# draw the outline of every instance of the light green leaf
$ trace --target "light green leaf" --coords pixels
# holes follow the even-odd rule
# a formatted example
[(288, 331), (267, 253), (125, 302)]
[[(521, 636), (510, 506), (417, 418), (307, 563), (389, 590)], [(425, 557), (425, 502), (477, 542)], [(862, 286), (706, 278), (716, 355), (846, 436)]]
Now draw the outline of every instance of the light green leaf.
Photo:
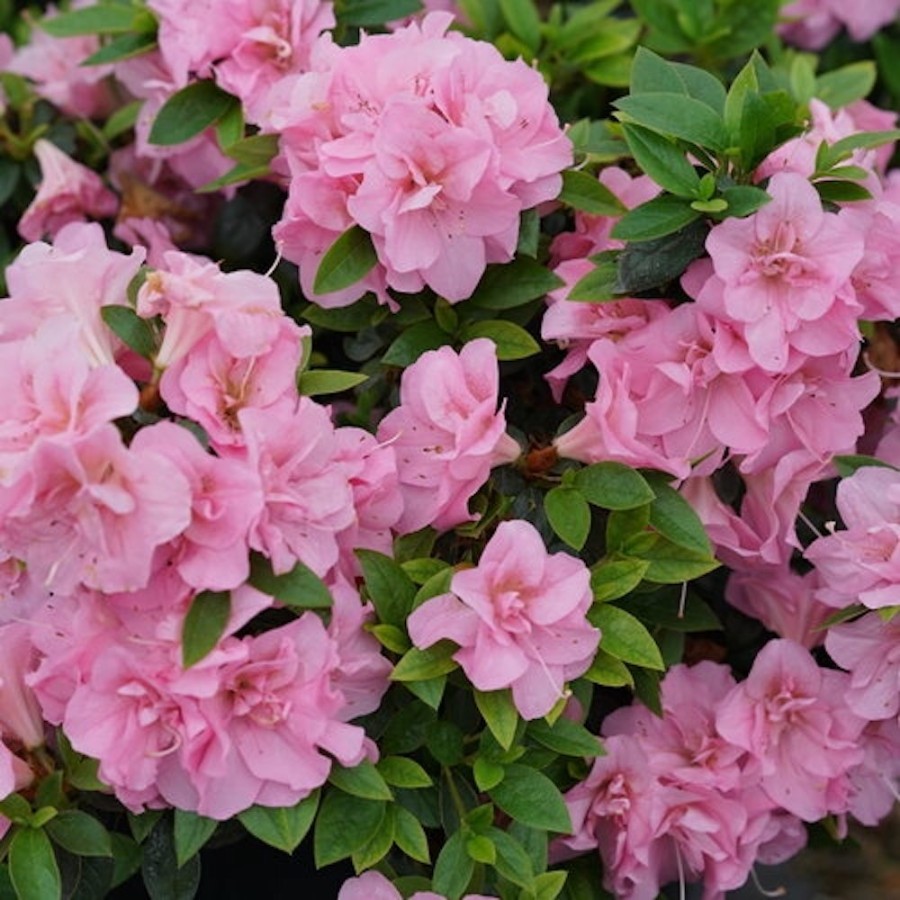
[(409, 857), (425, 864), (430, 864), (430, 853), (427, 836), (422, 825), (413, 813), (396, 803), (392, 808), (394, 817), (394, 829), (393, 838), (398, 848)]
[(509, 750), (515, 738), (519, 723), (519, 717), (518, 712), (512, 701), (509, 689), (485, 692), (474, 690), (474, 697), (476, 705), (498, 744), (505, 750)]
[(650, 565), (648, 561), (641, 559), (613, 559), (600, 562), (591, 568), (591, 586), (595, 602), (606, 602), (620, 598), (630, 593), (641, 583)]
[(298, 389), (300, 394), (304, 396), (316, 396), (339, 393), (349, 390), (367, 381), (369, 376), (362, 373), (323, 369), (314, 369), (303, 372), (298, 380)]
[(271, 807), (253, 806), (239, 814), (237, 818), (250, 833), (268, 845), (290, 854), (297, 848), (309, 831), (319, 806), (320, 792), (316, 790), (293, 807)]
[(9, 846), (8, 864), (10, 877), (18, 900), (56, 900), (61, 897), (61, 876), (50, 840), (44, 831), (29, 827), (19, 827), (15, 833)]
[(597, 653), (591, 666), (583, 677), (590, 682), (603, 686), (612, 687), (630, 687), (634, 685), (634, 681), (631, 672), (623, 662), (600, 648)]
[(574, 478), (574, 486), (591, 504), (610, 510), (626, 510), (640, 507), (654, 500), (655, 494), (645, 478), (637, 471), (622, 463), (608, 461), (589, 465), (577, 471)]
[(337, 765), (333, 766), (328, 781), (336, 787), (348, 794), (370, 800), (393, 800), (393, 795), (386, 781), (375, 765), (368, 761), (364, 761), (353, 768), (347, 768)]
[(430, 787), (433, 783), (431, 778), (421, 765), (408, 757), (398, 756), (387, 756), (377, 762), (378, 769), (387, 784), (395, 787), (407, 789), (417, 789)]
[(658, 647), (646, 627), (635, 617), (623, 609), (608, 603), (602, 603), (593, 605), (589, 613), (590, 622), (601, 629), (600, 648), (607, 653), (625, 662), (651, 669), (664, 670), (664, 664)]

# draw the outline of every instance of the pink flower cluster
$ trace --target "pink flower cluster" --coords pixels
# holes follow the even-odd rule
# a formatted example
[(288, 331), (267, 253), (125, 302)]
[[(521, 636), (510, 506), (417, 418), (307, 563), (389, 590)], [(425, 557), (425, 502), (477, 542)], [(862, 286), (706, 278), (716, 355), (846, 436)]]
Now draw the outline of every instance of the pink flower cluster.
[[(572, 150), (547, 99), (547, 88), (539, 73), (521, 61), (507, 62), (494, 46), (447, 31), (453, 17), (448, 14), (433, 13), (390, 34), (363, 35), (358, 45), (341, 49), (324, 36), (314, 49), (310, 72), (283, 78), (271, 91), (263, 129), (277, 132), (290, 177), (289, 195), (282, 220), (276, 225), (275, 236), (286, 257), (299, 264), (304, 292), (322, 306), (344, 306), (373, 289), (383, 302), (391, 303), (386, 288), (415, 293), (427, 285), (453, 303), (470, 296), (488, 263), (510, 261), (516, 247), (520, 212), (556, 197), (561, 187), (561, 170), (571, 163)], [(380, 264), (357, 285), (332, 294), (315, 296), (312, 287), (320, 259), (337, 237), (355, 224), (370, 232)]]
[(783, 39), (806, 49), (820, 49), (830, 42), (842, 28), (846, 28), (852, 39), (857, 42), (866, 41), (882, 28), (895, 20), (900, 10), (900, 2), (896, 0), (868, 0), (864, 3), (849, 4), (836, 0), (792, 0), (781, 8), (782, 25), (778, 29)]
[(523, 718), (534, 719), (546, 715), (565, 695), (565, 682), (584, 674), (593, 660), (601, 636), (585, 617), (592, 602), (589, 571), (582, 561), (565, 553), (548, 554), (536, 529), (526, 521), (514, 520), (501, 523), (485, 547), (477, 567), (455, 572), (448, 593), (426, 601), (408, 617), (408, 630), (414, 645), (424, 649), (445, 638), (460, 645), (454, 656), (474, 686), (483, 692), (510, 688), (513, 702)]
[[(852, 709), (845, 696), (852, 678), (845, 673), (821, 669), (806, 650), (790, 640), (774, 640), (762, 648), (747, 679), (737, 685), (726, 667), (710, 662), (671, 668), (662, 683), (662, 718), (637, 705), (615, 711), (604, 721), (606, 755), (597, 759), (588, 777), (565, 795), (574, 826), (574, 836), (558, 840), (557, 858), (597, 847), (603, 859), (606, 887), (624, 900), (654, 900), (662, 885), (674, 880), (703, 882), (705, 899), (720, 898), (745, 882), (755, 861), (772, 864), (789, 858), (806, 844), (804, 822), (814, 822), (828, 814), (850, 814), (869, 825), (885, 815), (894, 798), (900, 730), (877, 723), (874, 729)], [(893, 752), (894, 763), (881, 767)]]
[[(446, 529), (470, 517), (466, 503), (496, 465), (519, 453), (497, 408), (498, 366), (493, 343), (478, 340), (458, 354), (448, 348), (427, 355), (404, 374), (401, 402), (378, 438), (355, 427), (334, 427), (328, 409), (296, 392), (304, 338), (310, 333), (282, 314), (275, 283), (250, 271), (225, 272), (208, 260), (173, 250), (163, 253), (160, 267), (143, 274), (135, 306), (156, 346), (146, 359), (124, 345), (104, 321), (104, 306), (127, 311), (127, 287), (139, 274), (144, 252), (127, 255), (108, 250), (100, 226), (74, 223), (61, 227), (53, 244), (29, 244), (6, 273), (11, 295), (0, 303), (0, 378), (8, 402), (0, 428), (0, 620), (21, 619), (27, 665), (6, 625), (3, 659), (21, 666), (38, 699), (18, 691), (0, 664), (0, 737), (33, 746), (43, 742), (43, 720), (62, 726), (76, 750), (100, 759), (100, 776), (130, 809), (169, 804), (223, 820), (252, 804), (292, 805), (327, 779), (332, 757), (351, 767), (376, 751), (351, 719), (376, 709), (387, 686), (388, 663), (363, 627), (370, 614), (355, 591), (358, 546), (391, 553), (393, 534), (428, 525)], [(279, 602), (247, 585), (251, 552), (259, 553), (279, 575), (302, 563), (326, 581), (335, 601), (327, 627), (311, 612), (272, 630), (235, 636), (257, 613)], [(231, 592), (229, 625), (212, 651), (190, 669), (182, 666), (182, 628), (194, 598), (205, 592)], [(2, 770), (18, 785), (23, 776), (14, 758)], [(420, 492), (422, 475), (449, 490)]]

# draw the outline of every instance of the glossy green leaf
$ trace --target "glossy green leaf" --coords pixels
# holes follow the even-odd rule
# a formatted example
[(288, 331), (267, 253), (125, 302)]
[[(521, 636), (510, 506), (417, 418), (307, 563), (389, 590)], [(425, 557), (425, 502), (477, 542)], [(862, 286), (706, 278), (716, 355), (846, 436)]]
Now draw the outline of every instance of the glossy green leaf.
[(394, 798), (390, 788), (384, 778), (375, 765), (368, 761), (364, 761), (355, 767), (347, 768), (337, 765), (333, 766), (328, 779), (331, 784), (348, 794), (370, 800), (390, 800)]
[(633, 157), (645, 174), (666, 190), (680, 197), (696, 197), (699, 185), (700, 177), (688, 160), (684, 152), (666, 137), (641, 126), (633, 124), (625, 124), (622, 129)]
[(619, 111), (619, 119), (634, 122), (658, 133), (665, 134), (721, 153), (728, 145), (728, 136), (721, 116), (702, 101), (674, 92), (661, 92), (632, 95), (618, 99), (613, 104)]
[(8, 864), (10, 877), (18, 900), (56, 900), (61, 897), (61, 878), (59, 869), (50, 840), (44, 831), (29, 827), (20, 827), (15, 833), (9, 846)]
[(337, 238), (321, 259), (314, 279), (313, 290), (316, 294), (322, 295), (346, 289), (355, 284), (371, 271), (377, 263), (377, 255), (370, 235), (358, 225), (354, 225)]
[(417, 0), (345, 0), (337, 9), (339, 22), (348, 25), (365, 27), (381, 25), (414, 14), (422, 9), (422, 4)]
[(634, 616), (619, 607), (606, 603), (593, 605), (589, 615), (590, 622), (601, 629), (600, 649), (624, 662), (652, 669), (664, 670), (664, 664), (658, 647), (646, 627)]
[(634, 680), (631, 671), (621, 660), (601, 649), (596, 654), (591, 666), (583, 677), (587, 680), (598, 685), (616, 688), (633, 686)]
[(81, 810), (70, 809), (61, 811), (45, 825), (47, 833), (55, 843), (76, 856), (107, 857), (112, 855), (112, 851), (109, 832), (96, 818)]
[(239, 102), (236, 97), (225, 92), (212, 81), (206, 80), (193, 82), (170, 96), (159, 110), (152, 125), (148, 139), (149, 143), (165, 146), (172, 146), (184, 143), (202, 132), (208, 127), (213, 125)]
[(594, 176), (584, 171), (570, 169), (563, 172), (563, 187), (558, 199), (574, 209), (600, 216), (618, 216), (626, 212), (626, 208), (618, 198)]
[(441, 894), (450, 900), (460, 900), (468, 885), (474, 871), (475, 863), (469, 855), (466, 848), (466, 838), (462, 831), (456, 831), (445, 843), (435, 863), (433, 882), (434, 891)]
[(613, 559), (600, 562), (591, 568), (591, 586), (595, 602), (606, 602), (620, 598), (630, 593), (641, 583), (650, 565), (648, 561), (641, 559)]
[(303, 563), (297, 562), (289, 572), (277, 575), (273, 572), (270, 560), (259, 553), (253, 552), (250, 557), (250, 573), (247, 580), (250, 585), (289, 606), (301, 609), (326, 609), (331, 607), (333, 601), (329, 590), (322, 580)]
[(318, 396), (345, 392), (364, 383), (370, 378), (367, 374), (339, 370), (317, 369), (313, 369), (303, 372), (298, 380), (298, 389), (300, 394), (304, 396)]
[(465, 343), (479, 338), (489, 338), (495, 344), (498, 359), (502, 361), (523, 359), (532, 356), (540, 351), (540, 347), (533, 337), (522, 327), (510, 321), (502, 320), (486, 320), (467, 324), (462, 330), (461, 337)]
[(561, 716), (552, 726), (543, 719), (537, 719), (528, 724), (527, 735), (539, 744), (562, 755), (577, 757), (595, 757), (603, 753), (599, 740), (582, 725)]
[(450, 336), (432, 320), (427, 320), (413, 325), (402, 332), (391, 344), (382, 357), (382, 364), (405, 367), (410, 365), (414, 362), (425, 352), (436, 349), (450, 343)]
[(416, 586), (400, 565), (387, 556), (372, 550), (359, 549), (356, 554), (361, 566), (368, 594), (373, 603), (379, 622), (403, 626), (413, 607), (413, 600), (416, 594)]
[(575, 550), (581, 550), (586, 542), (591, 526), (591, 512), (587, 501), (579, 491), (572, 487), (560, 486), (552, 489), (544, 496), (544, 510), (551, 526), (558, 536)]
[(649, 200), (624, 215), (612, 229), (611, 236), (617, 239), (628, 241), (648, 241), (667, 236), (679, 231), (700, 217), (700, 213), (692, 208), (689, 200), (666, 194)]
[(391, 680), (402, 682), (427, 680), (454, 671), (459, 666), (452, 658), (459, 648), (451, 641), (441, 641), (425, 650), (420, 650), (414, 647), (401, 658), (390, 675)]
[(592, 504), (609, 510), (627, 510), (642, 506), (654, 500), (655, 493), (641, 473), (622, 463), (607, 461), (593, 464), (578, 470), (574, 477), (574, 487)]
[(309, 831), (319, 806), (320, 793), (317, 789), (293, 807), (271, 807), (253, 806), (239, 814), (237, 818), (251, 834), (268, 845), (290, 854), (297, 848)]
[(567, 808), (558, 789), (546, 775), (528, 766), (517, 764), (508, 765), (503, 781), (490, 791), (490, 796), (497, 806), (514, 819), (535, 828), (567, 834), (571, 833), (571, 822)]
[(231, 608), (230, 593), (221, 591), (204, 591), (194, 597), (183, 624), (181, 637), (182, 643), (182, 663), (185, 668), (189, 668), (201, 660), (213, 649), (224, 634), (230, 616)]
[(484, 309), (499, 310), (514, 308), (541, 297), (563, 285), (562, 279), (530, 257), (520, 256), (509, 263), (488, 266), (475, 291), (466, 304)]
[(106, 325), (129, 347), (141, 356), (148, 359), (152, 358), (155, 354), (157, 341), (152, 327), (148, 321), (142, 318), (130, 307), (123, 305), (107, 305), (100, 308), (101, 317)]
[(332, 789), (324, 797), (316, 819), (313, 843), (313, 848), (316, 866), (320, 868), (350, 856), (369, 842), (381, 826), (385, 815), (385, 802), (363, 799)]
[(506, 751), (511, 747), (516, 735), (519, 723), (518, 711), (513, 703), (510, 690), (501, 690), (484, 692), (475, 690), (474, 697), (476, 705), (498, 744)]

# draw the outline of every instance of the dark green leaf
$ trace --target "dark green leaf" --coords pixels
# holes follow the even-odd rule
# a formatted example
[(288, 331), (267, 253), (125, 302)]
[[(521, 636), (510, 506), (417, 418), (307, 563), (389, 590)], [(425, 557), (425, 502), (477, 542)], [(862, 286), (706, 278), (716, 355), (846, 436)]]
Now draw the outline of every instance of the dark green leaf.
[(574, 478), (574, 486), (590, 503), (603, 508), (613, 510), (624, 510), (637, 508), (653, 501), (656, 495), (646, 480), (639, 472), (621, 463), (610, 461), (590, 465), (577, 471)]
[(125, 835), (118, 832), (110, 832), (110, 838), (114, 864), (110, 887), (115, 887), (126, 881), (140, 870), (142, 855), (141, 849), (137, 842)]
[(129, 828), (136, 842), (142, 844), (162, 817), (163, 813), (161, 810), (148, 810), (138, 815), (128, 812), (127, 817)]
[(383, 312), (383, 308), (379, 306), (373, 295), (368, 294), (347, 307), (328, 309), (311, 304), (302, 311), (302, 318), (313, 324), (334, 331), (351, 333), (360, 331), (373, 324), (373, 319)]
[(464, 756), (464, 744), (465, 736), (459, 726), (451, 721), (438, 720), (429, 731), (426, 742), (427, 748), (436, 761), (447, 767), (452, 767), (461, 763)]
[(721, 116), (702, 101), (675, 92), (660, 92), (634, 95), (621, 98), (612, 104), (620, 111), (619, 118), (642, 125), (658, 133), (669, 135), (717, 152), (724, 151), (728, 145), (728, 136)]
[(738, 131), (738, 141), (740, 149), (740, 157), (745, 170), (749, 171), (773, 150), (776, 144), (776, 122), (768, 103), (756, 93), (748, 92), (743, 100)]
[(370, 800), (393, 800), (393, 795), (387, 783), (374, 764), (368, 761), (364, 761), (353, 768), (347, 768), (337, 765), (333, 766), (328, 779), (331, 784), (348, 794)]
[(46, 831), (54, 842), (69, 852), (79, 856), (95, 856), (104, 857), (111, 856), (112, 852), (109, 833), (97, 819), (83, 811), (71, 809), (61, 811), (46, 825)]
[[(628, 245), (619, 256), (617, 292), (627, 295), (637, 294), (661, 287), (680, 277), (691, 262), (703, 254), (708, 228), (704, 222), (695, 221), (675, 233), (660, 238)], [(688, 207), (694, 217), (700, 216)]]
[(467, 324), (462, 330), (461, 337), (465, 343), (483, 337), (489, 338), (495, 344), (498, 359), (502, 361), (523, 359), (532, 356), (540, 351), (540, 347), (533, 337), (522, 327), (512, 322), (504, 320), (486, 320)]
[(250, 573), (247, 580), (250, 585), (287, 605), (303, 609), (323, 609), (330, 608), (333, 601), (329, 590), (322, 580), (304, 564), (298, 561), (290, 572), (275, 575), (268, 559), (261, 554), (253, 552), (250, 558)]
[(544, 509), (551, 526), (558, 536), (572, 548), (579, 551), (583, 548), (589, 534), (591, 525), (591, 512), (587, 501), (579, 491), (572, 487), (561, 486), (551, 489), (544, 497)]
[(421, 700), (434, 710), (438, 709), (440, 705), (446, 685), (447, 675), (441, 675), (426, 680), (410, 681), (405, 681), (405, 687), (415, 696)]
[(700, 217), (700, 213), (693, 209), (689, 200), (669, 195), (662, 195), (642, 204), (624, 215), (612, 229), (611, 236), (617, 239), (628, 241), (648, 241), (667, 236), (680, 231)]
[[(685, 91), (689, 96), (704, 103), (720, 116), (725, 106), (726, 94), (725, 88), (720, 80), (710, 72), (704, 69), (678, 62), (672, 62), (671, 66), (675, 73), (684, 85)], [(672, 88), (663, 88), (664, 91)]]
[(182, 666), (189, 668), (204, 658), (216, 645), (225, 632), (231, 610), (230, 593), (222, 591), (204, 591), (194, 596), (182, 627)]
[(437, 859), (434, 870), (433, 885), (434, 891), (443, 895), (450, 900), (459, 900), (462, 896), (468, 885), (474, 871), (475, 864), (466, 850), (466, 838), (462, 831), (456, 831), (445, 843)]
[(527, 891), (531, 889), (534, 877), (532, 862), (525, 849), (512, 835), (492, 826), (484, 834), (491, 840), (496, 850), (496, 858), (495, 867), (500, 875), (515, 884)]
[(499, 310), (518, 307), (532, 300), (540, 298), (563, 285), (562, 279), (528, 256), (519, 256), (508, 264), (488, 266), (474, 293), (467, 303), (484, 309)]
[(833, 462), (841, 478), (845, 478), (852, 475), (861, 468), (872, 467), (893, 468), (896, 472), (898, 468), (892, 465), (874, 457), (863, 455), (840, 455), (833, 458)]
[(727, 212), (728, 217), (743, 217), (753, 213), (772, 200), (771, 195), (762, 189), (746, 185), (740, 185), (724, 189), (721, 195), (728, 205)]
[(380, 622), (399, 626), (403, 626), (413, 607), (413, 600), (416, 594), (416, 586), (400, 565), (389, 557), (375, 551), (360, 549), (355, 552), (361, 565), (368, 593)]
[(105, 324), (129, 347), (142, 356), (149, 359), (153, 357), (156, 351), (156, 338), (149, 322), (138, 316), (136, 312), (126, 305), (108, 305), (100, 308), (101, 316)]
[(346, 0), (340, 6), (338, 12), (339, 23), (355, 26), (372, 26), (382, 25), (390, 21), (403, 18), (421, 10), (422, 6), (419, 0)]
[(503, 781), (490, 792), (490, 796), (497, 806), (517, 821), (535, 828), (569, 834), (572, 828), (568, 810), (558, 789), (546, 775), (525, 765), (513, 764), (508, 766)]
[(635, 617), (621, 608), (605, 603), (593, 605), (589, 614), (590, 621), (601, 630), (601, 649), (619, 660), (646, 668), (664, 670), (664, 664), (658, 647), (645, 626)]
[(639, 507), (632, 510), (612, 511), (607, 519), (606, 538), (607, 547), (610, 551), (619, 550), (635, 539), (639, 538), (645, 534), (649, 525), (649, 503), (645, 506)]
[(306, 396), (317, 396), (344, 392), (366, 382), (369, 378), (367, 374), (336, 370), (318, 369), (312, 369), (302, 373), (298, 381), (298, 389), (300, 394)]
[(633, 686), (634, 682), (631, 672), (622, 661), (601, 649), (596, 654), (591, 666), (583, 677), (591, 682), (602, 686), (615, 687), (624, 687)]
[(232, 156), (232, 149), (242, 142), (245, 128), (243, 109), (240, 105), (234, 105), (219, 120), (216, 125), (216, 139), (220, 148), (230, 156), (240, 162), (263, 164), (268, 162), (271, 157), (260, 159), (247, 159), (237, 156)]
[(616, 293), (618, 285), (618, 253), (612, 252), (604, 258), (598, 261), (595, 267), (575, 283), (566, 296), (567, 300), (574, 302), (606, 302), (619, 299)]
[(188, 860), (197, 854), (210, 838), (216, 829), (218, 822), (214, 820), (190, 811), (175, 809), (174, 816), (173, 838), (177, 864), (180, 869)]
[(636, 559), (616, 559), (600, 562), (591, 568), (591, 586), (595, 602), (606, 602), (625, 596), (635, 589), (643, 579), (650, 565), (646, 560)]
[(863, 186), (852, 181), (840, 180), (818, 180), (813, 184), (822, 200), (835, 203), (864, 201), (872, 198), (871, 192)]
[(700, 598), (690, 594), (684, 599), (683, 608), (679, 597), (636, 594), (627, 600), (628, 610), (643, 621), (654, 626), (664, 627), (674, 631), (683, 632), (720, 630), (722, 626), (712, 609)]
[(239, 814), (237, 818), (250, 833), (268, 845), (289, 854), (296, 849), (308, 833), (319, 806), (320, 791), (316, 790), (293, 807), (271, 807), (253, 806)]
[(400, 659), (390, 676), (391, 680), (403, 682), (427, 680), (451, 672), (458, 667), (452, 656), (457, 652), (458, 648), (455, 644), (449, 641), (441, 641), (426, 650), (420, 650), (414, 647)]
[(238, 184), (268, 175), (269, 171), (268, 166), (251, 165), (239, 163), (223, 175), (207, 183), (196, 189), (196, 193), (215, 193), (229, 185)]
[(558, 199), (572, 208), (597, 216), (619, 216), (625, 212), (626, 208), (616, 196), (593, 175), (579, 170), (570, 169), (563, 172), (563, 187)]
[(39, 28), (49, 34), (57, 38), (85, 35), (129, 32), (135, 29), (137, 10), (135, 6), (112, 2), (99, 4), (69, 11), (39, 20)]
[(30, 803), (23, 797), (20, 794), (14, 793), (8, 795), (0, 801), (0, 814), (14, 822), (19, 823), (26, 823), (30, 821), (32, 813), (32, 808)]
[(7, 157), (0, 157), (0, 205), (5, 204), (17, 187), (22, 169), (19, 163)]
[(20, 827), (14, 835), (10, 844), (8, 860), (9, 874), (18, 900), (55, 900), (61, 896), (61, 877), (50, 840), (44, 831), (29, 827)]
[(694, 168), (688, 161), (685, 153), (668, 138), (641, 126), (633, 124), (625, 124), (622, 129), (633, 157), (643, 171), (658, 184), (666, 190), (680, 197), (696, 197), (700, 179)]
[(633, 59), (631, 75), (630, 91), (632, 95), (647, 93), (658, 93), (670, 91), (680, 88), (682, 93), (687, 93), (686, 87), (681, 80), (673, 64), (645, 47), (638, 46)]
[(697, 514), (688, 502), (666, 482), (667, 476), (651, 472), (647, 477), (656, 496), (650, 506), (650, 524), (661, 534), (674, 543), (698, 554), (711, 555), (712, 549), (704, 527)]
[(313, 290), (317, 294), (326, 294), (345, 289), (355, 284), (367, 274), (377, 263), (377, 256), (370, 235), (356, 224), (339, 236), (323, 256), (315, 276)]
[(142, 100), (135, 100), (116, 109), (110, 116), (102, 128), (102, 132), (105, 138), (110, 141), (123, 134), (134, 126), (143, 104)]
[(313, 846), (316, 866), (320, 868), (350, 856), (368, 843), (380, 828), (385, 815), (385, 801), (365, 800), (333, 789), (326, 794), (316, 819)]
[(382, 358), (382, 364), (405, 367), (412, 364), (425, 352), (436, 349), (450, 342), (450, 336), (439, 327), (436, 322), (430, 320), (418, 323), (408, 328), (393, 341)]
[(656, 671), (645, 668), (635, 667), (632, 672), (636, 697), (649, 709), (659, 717), (663, 715), (660, 693), (660, 674)]
[(505, 750), (509, 750), (515, 738), (519, 723), (518, 712), (512, 701), (510, 690), (501, 690), (485, 692), (475, 690), (474, 694), (475, 702), (477, 707), (497, 742)]
[(527, 733), (534, 740), (551, 750), (562, 755), (578, 757), (592, 757), (601, 755), (603, 751), (598, 739), (583, 726), (562, 717), (551, 726), (542, 718), (529, 723)]
[(80, 63), (81, 66), (103, 65), (128, 59), (150, 52), (157, 47), (156, 35), (152, 33), (141, 33), (133, 34), (127, 33), (116, 36)]
[(234, 96), (225, 92), (212, 81), (205, 80), (192, 83), (172, 95), (159, 110), (151, 128), (148, 139), (150, 143), (165, 146), (178, 145), (191, 139), (215, 123), (239, 102)]
[(167, 817), (159, 819), (143, 845), (142, 874), (144, 885), (151, 900), (193, 900), (199, 887), (200, 877), (200, 856), (194, 856), (179, 869), (175, 853), (172, 821)]

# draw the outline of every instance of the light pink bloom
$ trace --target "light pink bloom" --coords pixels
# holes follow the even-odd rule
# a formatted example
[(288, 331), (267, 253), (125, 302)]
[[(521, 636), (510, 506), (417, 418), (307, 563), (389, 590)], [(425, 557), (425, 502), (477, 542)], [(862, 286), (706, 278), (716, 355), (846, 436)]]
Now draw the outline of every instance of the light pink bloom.
[(806, 558), (815, 565), (819, 573), (821, 584), (817, 594), (819, 600), (833, 607), (841, 607), (860, 602), (873, 609), (895, 605), (897, 601), (897, 586), (900, 581), (900, 473), (888, 468), (865, 467), (839, 483), (836, 501), (837, 507), (846, 528), (816, 540), (806, 550)]
[[(33, 774), (29, 766), (21, 759), (10, 751), (4, 742), (0, 739), (0, 801), (5, 799), (12, 794), (28, 786), (33, 781)], [(0, 813), (0, 840), (5, 835), (11, 824), (7, 818)]]
[(505, 433), (504, 411), (497, 412), (499, 375), (495, 345), (486, 338), (467, 343), (458, 354), (448, 347), (426, 352), (402, 373), (399, 405), (383, 419), (378, 428), (378, 441), (394, 445), (404, 508), (403, 514), (395, 527), (401, 533), (408, 533), (429, 525), (444, 531), (472, 518), (468, 510), (468, 500), (487, 481), (491, 467), (513, 461), (520, 453), (517, 443)]
[(588, 623), (586, 615), (592, 601), (587, 567), (578, 559), (565, 553), (547, 554), (541, 536), (529, 522), (516, 520), (501, 523), (486, 546), (477, 567), (456, 572), (451, 583), (451, 592), (425, 602), (410, 615), (407, 625), (414, 644), (423, 649), (446, 637), (460, 646), (454, 657), (475, 687), (484, 692), (512, 688), (513, 702), (524, 718), (533, 719), (547, 714), (564, 695), (565, 681), (580, 676), (591, 664), (601, 635)]
[(148, 583), (154, 549), (182, 532), (190, 520), (190, 496), (188, 483), (174, 465), (156, 452), (126, 449), (117, 430), (110, 423), (65, 443), (42, 442), (32, 453), (28, 468), (11, 484), (0, 489), (0, 510), (3, 518), (0, 539), (9, 552), (23, 560), (47, 586), (66, 593), (79, 584), (107, 591), (136, 590)]
[[(368, 870), (358, 876), (347, 879), (341, 886), (337, 900), (402, 900), (402, 896), (399, 891), (386, 877), (376, 870)], [(444, 896), (431, 891), (417, 891), (410, 895), (409, 900), (447, 900)], [(497, 900), (492, 896), (478, 894), (466, 894), (461, 900)]]
[(103, 183), (97, 174), (69, 157), (52, 143), (40, 138), (35, 144), (34, 153), (41, 167), (41, 180), (36, 195), (18, 223), (19, 234), (28, 241), (36, 241), (48, 235), (52, 238), (67, 223), (110, 217), (115, 214), (118, 207), (118, 199)]
[(900, 796), (900, 723), (894, 718), (869, 723), (859, 739), (865, 755), (863, 761), (849, 773), (852, 790), (848, 812), (858, 821), (867, 826), (874, 826), (891, 813)]
[(840, 813), (846, 811), (850, 789), (846, 773), (863, 759), (858, 739), (865, 722), (850, 711), (844, 699), (850, 678), (843, 673), (820, 669), (807, 650), (792, 641), (780, 639), (769, 642), (757, 656), (747, 680), (738, 685), (720, 704), (716, 718), (718, 731), (725, 739), (751, 753), (761, 766), (760, 785), (772, 801), (805, 821), (813, 822), (830, 813)]
[(44, 724), (39, 705), (31, 689), (26, 685), (26, 678), (36, 664), (37, 655), (29, 637), (27, 625), (16, 622), (0, 626), (0, 718), (0, 736), (12, 739), (30, 749), (44, 744)]
[[(833, 329), (845, 335), (844, 347), (855, 340), (855, 309), (837, 301), (837, 292), (846, 285), (863, 252), (863, 237), (838, 215), (823, 210), (817, 193), (805, 178), (791, 173), (774, 174), (767, 189), (773, 201), (745, 219), (729, 219), (712, 228), (706, 246), (721, 284), (721, 302), (729, 319), (742, 324), (751, 357), (761, 368), (772, 373), (786, 370), (791, 344), (812, 355), (826, 355), (836, 352), (829, 336)], [(820, 334), (828, 338), (822, 347)], [(697, 298), (703, 305), (703, 293)]]
[(900, 0), (869, 0), (865, 3), (849, 5), (838, 0), (794, 0), (782, 7), (781, 14), (784, 24), (779, 27), (779, 31), (784, 40), (806, 49), (820, 49), (830, 42), (842, 26), (846, 27), (852, 39), (857, 42), (867, 41), (880, 29), (895, 19), (900, 9)]

